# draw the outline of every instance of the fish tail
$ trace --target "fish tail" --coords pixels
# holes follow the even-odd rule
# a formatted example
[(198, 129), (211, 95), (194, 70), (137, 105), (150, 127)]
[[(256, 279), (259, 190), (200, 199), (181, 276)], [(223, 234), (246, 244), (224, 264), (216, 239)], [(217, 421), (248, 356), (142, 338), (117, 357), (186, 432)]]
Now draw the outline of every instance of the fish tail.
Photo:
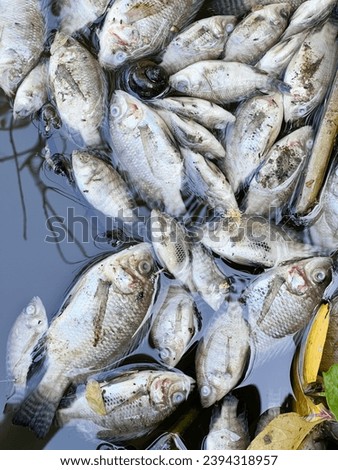
[(270, 89), (277, 90), (281, 92), (283, 94), (289, 94), (291, 90), (291, 86), (283, 81), (276, 78), (270, 76), (268, 80), (269, 86)]
[(51, 400), (39, 391), (39, 388), (38, 388), (30, 394), (21, 405), (14, 415), (12, 422), (16, 425), (21, 425), (27, 427), (33, 431), (38, 438), (43, 438), (48, 432), (52, 424), (59, 402), (59, 400)]

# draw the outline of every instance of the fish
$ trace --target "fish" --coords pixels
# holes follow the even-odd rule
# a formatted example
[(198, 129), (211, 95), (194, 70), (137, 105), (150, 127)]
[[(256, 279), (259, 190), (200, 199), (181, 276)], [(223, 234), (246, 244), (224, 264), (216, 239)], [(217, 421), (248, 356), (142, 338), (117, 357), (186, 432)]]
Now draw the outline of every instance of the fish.
[(214, 14), (233, 15), (237, 16), (241, 16), (249, 12), (253, 9), (262, 7), (264, 5), (286, 3), (290, 5), (293, 11), (301, 5), (305, 0), (226, 0), (228, 1), (220, 0), (211, 0), (206, 2), (206, 6), (210, 12)]
[(201, 155), (189, 149), (181, 148), (181, 153), (183, 157), (188, 185), (192, 193), (195, 194), (219, 214), (231, 213), (232, 214), (239, 213), (238, 205), (234, 193), (223, 172), (212, 162), (205, 158)]
[(74, 422), (80, 424), (82, 420), (85, 427), (88, 421), (94, 424), (94, 429), (99, 438), (108, 437), (118, 442), (142, 436), (147, 434), (177, 409), (181, 404), (185, 402), (193, 389), (195, 381), (190, 377), (177, 370), (173, 371), (161, 370), (131, 370), (120, 373), (112, 379), (101, 383), (91, 379), (87, 382), (86, 389), (79, 393), (71, 405), (66, 408), (59, 409), (57, 413), (57, 419), (59, 426)]
[(156, 287), (155, 263), (150, 244), (141, 243), (116, 253), (112, 254), (92, 265), (78, 280), (67, 296), (58, 313), (53, 319), (45, 335), (43, 344), (44, 358), (42, 377), (37, 385), (30, 393), (13, 416), (13, 424), (29, 427), (40, 438), (44, 437), (49, 429), (62, 396), (69, 385), (99, 370), (110, 366), (128, 352), (136, 340), (138, 332), (143, 324), (152, 305)]
[(159, 0), (149, 0), (145, 2), (138, 0), (115, 0), (107, 13), (101, 30), (98, 34), (100, 46), (99, 55), (100, 64), (106, 68), (116, 68), (129, 61), (157, 54), (172, 38), (172, 34), (181, 30), (194, 16), (202, 5), (203, 0), (173, 0), (164, 2)]
[(163, 53), (160, 65), (171, 75), (191, 64), (203, 60), (217, 59), (223, 54), (224, 48), (229, 35), (233, 30), (237, 21), (234, 16), (213, 16), (208, 18), (204, 18), (197, 21), (178, 34), (168, 45)]
[(1, 7), (0, 30), (1, 31), (0, 50), (0, 87), (8, 97), (12, 97), (17, 90), (19, 85), (32, 69), (37, 64), (44, 49), (44, 44), (46, 36), (46, 31), (45, 18), (42, 12), (40, 0), (31, 0), (28, 2), (25, 0), (1, 0)]
[(225, 150), (222, 145), (212, 133), (196, 122), (183, 117), (181, 117), (170, 111), (158, 109), (157, 112), (166, 124), (179, 144), (180, 146), (194, 150), (202, 154), (211, 159), (221, 159), (225, 157)]
[(284, 111), (283, 106), (283, 99), (281, 93), (276, 92), (266, 95), (256, 95), (240, 104), (236, 111), (236, 121), (227, 127), (221, 138), (226, 151), (226, 156), (220, 165), (235, 193), (251, 178), (259, 166), (264, 160), (266, 154), (274, 143), (282, 127)]
[(152, 246), (160, 264), (172, 274), (180, 283), (189, 289), (191, 293), (198, 293), (209, 306), (214, 310), (218, 310), (224, 301), (229, 289), (229, 284), (228, 280), (215, 263), (214, 257), (197, 242), (192, 242), (192, 235), (188, 233), (184, 226), (167, 214), (154, 210), (151, 213), (151, 227), (150, 225)]
[(37, 296), (32, 298), (26, 307), (22, 311), (16, 319), (8, 335), (6, 359), (8, 380), (13, 382), (13, 390), (7, 402), (13, 404), (21, 402), (25, 396), (27, 377), (28, 371), (32, 361), (32, 354), (36, 345), (46, 332), (48, 327), (48, 320), (45, 308), (40, 297)]
[(169, 81), (170, 86), (176, 91), (189, 96), (205, 99), (218, 104), (225, 104), (240, 101), (260, 91), (267, 92), (275, 89), (287, 94), (290, 90), (290, 86), (279, 80), (249, 65), (236, 62), (228, 62), (217, 60), (208, 60), (198, 62), (189, 66), (170, 76)]
[(304, 126), (288, 134), (274, 144), (266, 156), (262, 165), (251, 181), (248, 190), (246, 197), (246, 213), (267, 216), (272, 215), (274, 211), (281, 209), (288, 203), (298, 181), (305, 162), (311, 151), (314, 140), (314, 132), (312, 126)]
[(236, 301), (231, 301), (226, 311), (221, 311), (213, 316), (205, 331), (204, 335), (200, 341), (197, 348), (195, 360), (196, 378), (202, 407), (206, 408), (209, 407), (229, 393), (239, 382), (243, 374), (250, 355), (250, 334), (248, 325), (246, 321), (243, 317), (241, 304)]
[(318, 371), (327, 372), (333, 364), (338, 364), (338, 342), (337, 337), (338, 325), (338, 297), (334, 297), (331, 301), (331, 306), (330, 313), (329, 324), (325, 341), (320, 364)]
[(150, 338), (154, 346), (159, 353), (161, 361), (167, 366), (171, 368), (175, 367), (191, 344), (195, 335), (199, 331), (200, 323), (193, 298), (184, 288), (179, 285), (171, 284), (169, 288), (163, 303), (156, 314), (151, 327), (150, 334)]
[(129, 182), (150, 207), (162, 207), (167, 212), (175, 216), (185, 213), (186, 209), (182, 198), (181, 191), (183, 180), (183, 160), (172, 135), (165, 123), (157, 113), (138, 99), (121, 90), (115, 90), (110, 104), (109, 125), (113, 148), (116, 155), (118, 169), (125, 173)]
[(337, 50), (336, 37), (338, 29), (336, 25), (328, 21), (318, 28), (309, 33), (298, 51), (291, 60), (285, 72), (284, 82), (290, 85), (291, 89), (290, 93), (283, 96), (284, 104), (284, 117), (286, 122), (293, 122), (308, 115), (310, 113), (322, 103), (330, 83), (332, 81), (336, 66), (336, 56)]
[(13, 114), (16, 119), (20, 119), (28, 117), (39, 111), (48, 100), (48, 61), (44, 61), (42, 60), (32, 69), (20, 84), (16, 93), (13, 106)]
[(74, 150), (72, 154), (72, 168), (77, 186), (84, 197), (93, 207), (108, 217), (119, 218), (128, 221), (133, 221), (137, 219), (134, 211), (137, 207), (127, 185), (119, 174), (112, 165), (100, 158), (100, 155), (92, 151), (84, 150)]
[(161, 109), (168, 110), (178, 115), (197, 122), (209, 130), (218, 129), (223, 129), (230, 123), (235, 123), (235, 116), (231, 113), (220, 106), (206, 100), (190, 97), (183, 97), (171, 96), (161, 99), (155, 99), (150, 102), (151, 106)]
[(288, 24), (289, 17), (291, 13), (291, 6), (287, 3), (279, 3), (265, 6), (259, 9), (256, 9), (246, 16), (235, 28), (225, 45), (224, 54), (224, 60), (229, 61), (241, 62), (254, 65), (271, 47), (275, 45), (285, 30)]
[(291, 17), (290, 22), (286, 30), (283, 35), (283, 39), (288, 38), (298, 33), (311, 28), (326, 20), (329, 16), (334, 8), (336, 4), (336, 0), (307, 0), (301, 4)]
[(249, 436), (247, 419), (244, 413), (237, 416), (237, 410), (239, 401), (233, 395), (227, 395), (223, 400), (221, 404), (213, 409), (208, 435), (206, 437), (203, 446), (204, 450), (245, 450), (248, 446), (250, 442)]
[(51, 46), (51, 55), (49, 63), (49, 80), (54, 97), (62, 122), (68, 126), (72, 133), (79, 134), (85, 146), (95, 147), (102, 145), (100, 128), (104, 119), (107, 100), (107, 86), (104, 74), (97, 60), (88, 50), (75, 39), (58, 31)]
[(269, 221), (264, 217), (256, 215), (240, 214), (242, 215), (227, 216), (205, 225), (202, 229), (203, 233), (201, 240), (202, 244), (223, 258), (232, 262), (245, 266), (258, 266), (267, 268), (277, 266), (290, 260), (312, 257), (321, 252), (319, 248), (296, 240), (295, 235), (276, 225)]
[(60, 10), (59, 14), (60, 28), (61, 31), (66, 34), (71, 35), (75, 32), (95, 22), (99, 17), (103, 15), (109, 6), (110, 0), (60, 0), (58, 7)]

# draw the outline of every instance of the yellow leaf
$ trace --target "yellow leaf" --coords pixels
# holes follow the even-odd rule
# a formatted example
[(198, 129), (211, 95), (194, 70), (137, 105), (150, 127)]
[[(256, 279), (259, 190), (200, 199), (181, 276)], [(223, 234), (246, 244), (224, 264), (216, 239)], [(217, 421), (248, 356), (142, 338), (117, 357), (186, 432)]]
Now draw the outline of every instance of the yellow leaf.
[(297, 450), (305, 438), (320, 422), (310, 422), (296, 413), (286, 413), (278, 416), (269, 423), (261, 433), (259, 433), (249, 446), (247, 450)]
[(86, 387), (85, 396), (89, 406), (96, 413), (102, 416), (107, 414), (104, 402), (102, 396), (102, 391), (98, 382), (94, 380), (93, 380), (89, 382), (88, 382)]

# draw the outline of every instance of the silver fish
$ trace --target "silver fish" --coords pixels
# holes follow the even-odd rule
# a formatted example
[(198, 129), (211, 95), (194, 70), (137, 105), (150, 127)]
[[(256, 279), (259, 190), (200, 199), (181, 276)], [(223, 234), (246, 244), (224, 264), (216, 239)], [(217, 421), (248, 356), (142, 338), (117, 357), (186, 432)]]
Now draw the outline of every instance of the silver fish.
[(109, 68), (116, 68), (129, 60), (133, 60), (158, 53), (171, 39), (173, 33), (181, 30), (197, 12), (204, 0), (173, 0), (164, 2), (160, 0), (148, 0), (144, 2), (137, 0), (115, 0), (108, 12), (99, 35), (100, 46), (99, 59), (102, 66)]
[(273, 267), (291, 260), (314, 256), (318, 253), (318, 249), (311, 245), (296, 241), (293, 236), (271, 223), (265, 218), (261, 216), (242, 214), (243, 215), (227, 216), (220, 220), (205, 226), (201, 242), (207, 247), (222, 257), (233, 262), (246, 266), (256, 266)]
[(250, 443), (247, 420), (244, 414), (237, 416), (238, 401), (235, 397), (230, 395), (225, 397), (219, 407), (214, 409), (212, 415), (208, 434), (204, 442), (204, 450), (245, 450)]
[(75, 39), (62, 33), (57, 33), (51, 48), (51, 54), (49, 66), (49, 77), (51, 86), (61, 119), (72, 131), (79, 134), (86, 146), (97, 146), (101, 144), (100, 127), (104, 118), (107, 95), (106, 81), (102, 70), (97, 61), (91, 53)]
[(149, 243), (141, 243), (97, 262), (82, 275), (68, 295), (60, 309), (59, 313), (52, 321), (46, 334), (43, 346), (45, 352), (44, 373), (37, 387), (30, 393), (14, 416), (13, 423), (29, 427), (39, 437), (43, 437), (48, 431), (59, 403), (64, 392), (70, 383), (89, 375), (92, 371), (107, 367), (122, 356), (131, 348), (133, 339), (143, 323), (151, 306), (155, 289), (155, 264)]
[(180, 360), (190, 345), (199, 328), (199, 320), (194, 302), (192, 298), (185, 289), (178, 285), (170, 285), (165, 299), (159, 310), (155, 316), (150, 332), (150, 337), (155, 347), (159, 352), (161, 360), (169, 367), (174, 367)]
[(212, 319), (206, 330), (204, 337), (200, 341), (196, 353), (195, 363), (197, 384), (199, 390), (201, 403), (203, 407), (208, 407), (221, 399), (237, 385), (242, 376), (247, 363), (250, 349), (249, 340), (249, 328), (247, 323), (242, 314), (242, 307), (240, 303), (236, 302), (230, 302), (226, 312), (218, 312)]
[(41, 61), (31, 70), (19, 86), (15, 96), (13, 107), (13, 113), (15, 118), (25, 118), (33, 114), (41, 109), (48, 99), (48, 62), (44, 61)]
[(219, 104), (239, 101), (259, 91), (279, 90), (283, 92), (289, 92), (289, 86), (272, 76), (270, 76), (259, 70), (249, 65), (236, 62), (228, 62), (217, 60), (209, 60), (195, 63), (181, 70), (169, 78), (169, 82), (172, 88), (181, 93), (194, 97), (206, 99)]
[(1, 0), (0, 34), (1, 38), (0, 43), (0, 88), (2, 88), (6, 95), (11, 96), (15, 93), (20, 83), (37, 63), (43, 51), (45, 38), (45, 20), (42, 13), (40, 0), (32, 0), (28, 2), (25, 0)]
[(59, 16), (60, 20), (60, 30), (66, 34), (71, 35), (75, 32), (91, 24), (104, 14), (111, 0), (62, 0), (58, 2), (59, 4), (60, 12)]
[(174, 38), (169, 44), (164, 51), (160, 65), (171, 75), (191, 64), (203, 60), (218, 59), (223, 52), (225, 44), (228, 38), (228, 34), (232, 32), (237, 21), (234, 16), (213, 16), (201, 19), (192, 24)]
[(230, 123), (235, 123), (235, 116), (228, 111), (214, 103), (202, 99), (190, 97), (168, 97), (161, 99), (156, 99), (151, 101), (151, 105), (157, 108), (171, 111), (178, 115), (197, 122), (206, 128), (211, 129), (223, 129)]
[(288, 20), (291, 13), (291, 6), (287, 3), (279, 3), (265, 6), (259, 9), (255, 10), (247, 16), (236, 26), (225, 45), (224, 60), (241, 62), (249, 64), (254, 64), (278, 41), (288, 24)]
[(85, 198), (93, 207), (101, 212), (108, 217), (119, 218), (132, 221), (137, 217), (132, 211), (136, 208), (136, 204), (132, 197), (127, 185), (117, 171), (109, 164), (103, 160), (94, 152), (82, 150), (75, 150), (72, 154), (72, 167), (76, 183), (79, 189)]
[(172, 135), (166, 125), (157, 113), (139, 100), (120, 89), (114, 92), (110, 106), (110, 114), (109, 119), (110, 131), (119, 166), (126, 174), (130, 182), (143, 199), (152, 207), (157, 206), (164, 206), (165, 211), (174, 215), (180, 215), (186, 211), (181, 194), (183, 175), (183, 162)]
[(10, 403), (17, 403), (23, 400), (26, 387), (27, 374), (32, 361), (32, 354), (35, 347), (47, 330), (48, 326), (48, 321), (44, 305), (39, 297), (34, 297), (23, 310), (17, 318), (9, 334), (7, 344), (7, 354), (6, 358), (8, 379), (14, 383), (14, 389), (8, 401)]
[(284, 3), (288, 3), (291, 7), (293, 11), (306, 0), (225, 0), (211, 0), (205, 3), (207, 8), (214, 14), (219, 14), (241, 16), (246, 13), (257, 7), (259, 8), (264, 5)]
[(313, 31), (308, 35), (299, 50), (292, 58), (285, 72), (284, 81), (291, 86), (291, 90), (290, 94), (284, 96), (284, 102), (285, 120), (292, 122), (307, 115), (322, 103), (330, 83), (335, 72), (336, 56), (337, 50), (336, 37), (338, 29), (337, 26), (330, 22), (326, 22), (324, 25)]
[(167, 125), (179, 144), (183, 147), (189, 148), (206, 156), (211, 159), (221, 159), (225, 157), (225, 149), (212, 133), (196, 122), (177, 115), (173, 112), (159, 109), (157, 111), (160, 116)]
[(123, 372), (107, 382), (100, 383), (92, 380), (88, 382), (86, 390), (79, 394), (69, 408), (60, 409), (57, 413), (57, 419), (60, 426), (73, 421), (81, 425), (81, 420), (85, 427), (89, 420), (99, 437), (109, 437), (117, 441), (121, 441), (141, 436), (147, 434), (178, 408), (188, 397), (194, 386), (194, 380), (179, 371), (153, 370), (140, 370)]
[(239, 106), (236, 112), (236, 122), (228, 126), (225, 133), (224, 145), (226, 149), (226, 157), (220, 165), (232, 187), (235, 193), (238, 191), (241, 185), (245, 184), (246, 180), (251, 177), (256, 170), (275, 141), (280, 131), (283, 121), (283, 99), (281, 93), (274, 93), (264, 96), (255, 96), (244, 102)]
[(310, 152), (313, 145), (314, 132), (311, 126), (304, 126), (292, 132), (274, 144), (266, 156), (262, 165), (251, 181), (246, 198), (246, 213), (267, 216), (277, 209), (281, 209), (289, 200), (294, 190), (305, 162)]

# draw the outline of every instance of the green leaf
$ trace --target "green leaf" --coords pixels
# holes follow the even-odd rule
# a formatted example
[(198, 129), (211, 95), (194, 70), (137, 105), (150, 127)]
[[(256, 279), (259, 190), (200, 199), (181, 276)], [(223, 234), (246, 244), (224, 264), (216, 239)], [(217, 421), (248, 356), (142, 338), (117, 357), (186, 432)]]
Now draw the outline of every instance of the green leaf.
[(338, 420), (338, 364), (334, 364), (334, 365), (330, 367), (329, 371), (323, 373), (324, 385), (326, 396), (327, 403), (331, 412), (332, 412), (336, 420)]

